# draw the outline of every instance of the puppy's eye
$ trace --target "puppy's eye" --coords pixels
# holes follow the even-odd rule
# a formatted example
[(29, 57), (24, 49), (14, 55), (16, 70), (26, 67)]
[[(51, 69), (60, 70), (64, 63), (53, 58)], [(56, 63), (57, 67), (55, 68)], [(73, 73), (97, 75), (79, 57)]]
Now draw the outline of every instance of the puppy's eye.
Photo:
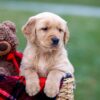
[(45, 28), (41, 28), (41, 30), (46, 31), (48, 30), (48, 27), (43, 27)]
[(63, 32), (63, 31), (60, 27), (59, 30), (58, 28), (59, 32)]

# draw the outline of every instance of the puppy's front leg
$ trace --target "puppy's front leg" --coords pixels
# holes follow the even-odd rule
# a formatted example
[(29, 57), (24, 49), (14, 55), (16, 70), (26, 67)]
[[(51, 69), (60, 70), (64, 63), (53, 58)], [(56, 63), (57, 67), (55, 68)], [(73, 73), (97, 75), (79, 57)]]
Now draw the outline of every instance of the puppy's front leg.
[(26, 68), (26, 69), (21, 70), (22, 75), (24, 75), (26, 80), (26, 92), (30, 95), (28, 96), (33, 96), (37, 94), (40, 90), (39, 80), (38, 75), (34, 70), (30, 68)]
[(49, 72), (46, 82), (45, 86), (44, 91), (47, 96), (53, 98), (51, 97), (55, 97), (59, 92), (60, 84), (60, 82), (62, 78), (65, 74), (65, 73), (58, 70), (53, 70)]

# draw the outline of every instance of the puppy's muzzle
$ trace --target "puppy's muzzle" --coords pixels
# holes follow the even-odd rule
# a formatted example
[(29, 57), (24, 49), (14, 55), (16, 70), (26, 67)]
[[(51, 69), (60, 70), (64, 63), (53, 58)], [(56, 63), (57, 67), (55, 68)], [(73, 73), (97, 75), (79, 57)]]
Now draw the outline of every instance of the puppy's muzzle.
[(58, 45), (59, 41), (60, 40), (56, 37), (54, 37), (50, 40), (52, 40), (52, 45), (54, 46)]

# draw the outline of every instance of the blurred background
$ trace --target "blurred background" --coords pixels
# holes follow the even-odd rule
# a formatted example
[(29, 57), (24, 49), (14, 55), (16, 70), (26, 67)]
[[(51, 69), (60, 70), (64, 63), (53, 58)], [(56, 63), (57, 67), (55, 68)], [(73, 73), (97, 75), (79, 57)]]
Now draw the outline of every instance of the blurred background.
[(54, 12), (55, 13), (59, 15), (67, 21), (68, 23), (70, 34), (70, 39), (68, 45), (65, 47), (68, 49), (69, 57), (70, 61), (71, 61), (75, 68), (75, 72), (76, 82), (77, 87), (75, 91), (75, 100), (99, 100), (100, 98), (100, 77), (99, 79), (100, 73), (99, 69), (100, 67), (100, 0), (0, 0), (0, 23), (5, 20), (9, 20), (13, 21), (16, 25), (17, 31), (17, 35), (19, 39), (19, 43), (18, 50), (22, 52), (25, 47), (25, 43), (26, 43), (25, 39), (21, 31), (21, 28), (25, 23), (29, 17), (41, 12), (46, 11)]

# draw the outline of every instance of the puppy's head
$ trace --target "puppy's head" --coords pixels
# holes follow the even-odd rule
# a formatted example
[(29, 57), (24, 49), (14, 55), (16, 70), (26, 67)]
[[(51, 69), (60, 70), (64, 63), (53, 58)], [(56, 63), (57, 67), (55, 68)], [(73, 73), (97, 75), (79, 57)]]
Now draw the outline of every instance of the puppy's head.
[(30, 17), (26, 24), (23, 26), (22, 30), (26, 37), (28, 41), (35, 44), (43, 49), (48, 50), (55, 50), (64, 45), (67, 40), (68, 42), (69, 37), (69, 33), (66, 21), (64, 20), (60, 17), (52, 13), (46, 12), (42, 13), (41, 13), (35, 16)]

